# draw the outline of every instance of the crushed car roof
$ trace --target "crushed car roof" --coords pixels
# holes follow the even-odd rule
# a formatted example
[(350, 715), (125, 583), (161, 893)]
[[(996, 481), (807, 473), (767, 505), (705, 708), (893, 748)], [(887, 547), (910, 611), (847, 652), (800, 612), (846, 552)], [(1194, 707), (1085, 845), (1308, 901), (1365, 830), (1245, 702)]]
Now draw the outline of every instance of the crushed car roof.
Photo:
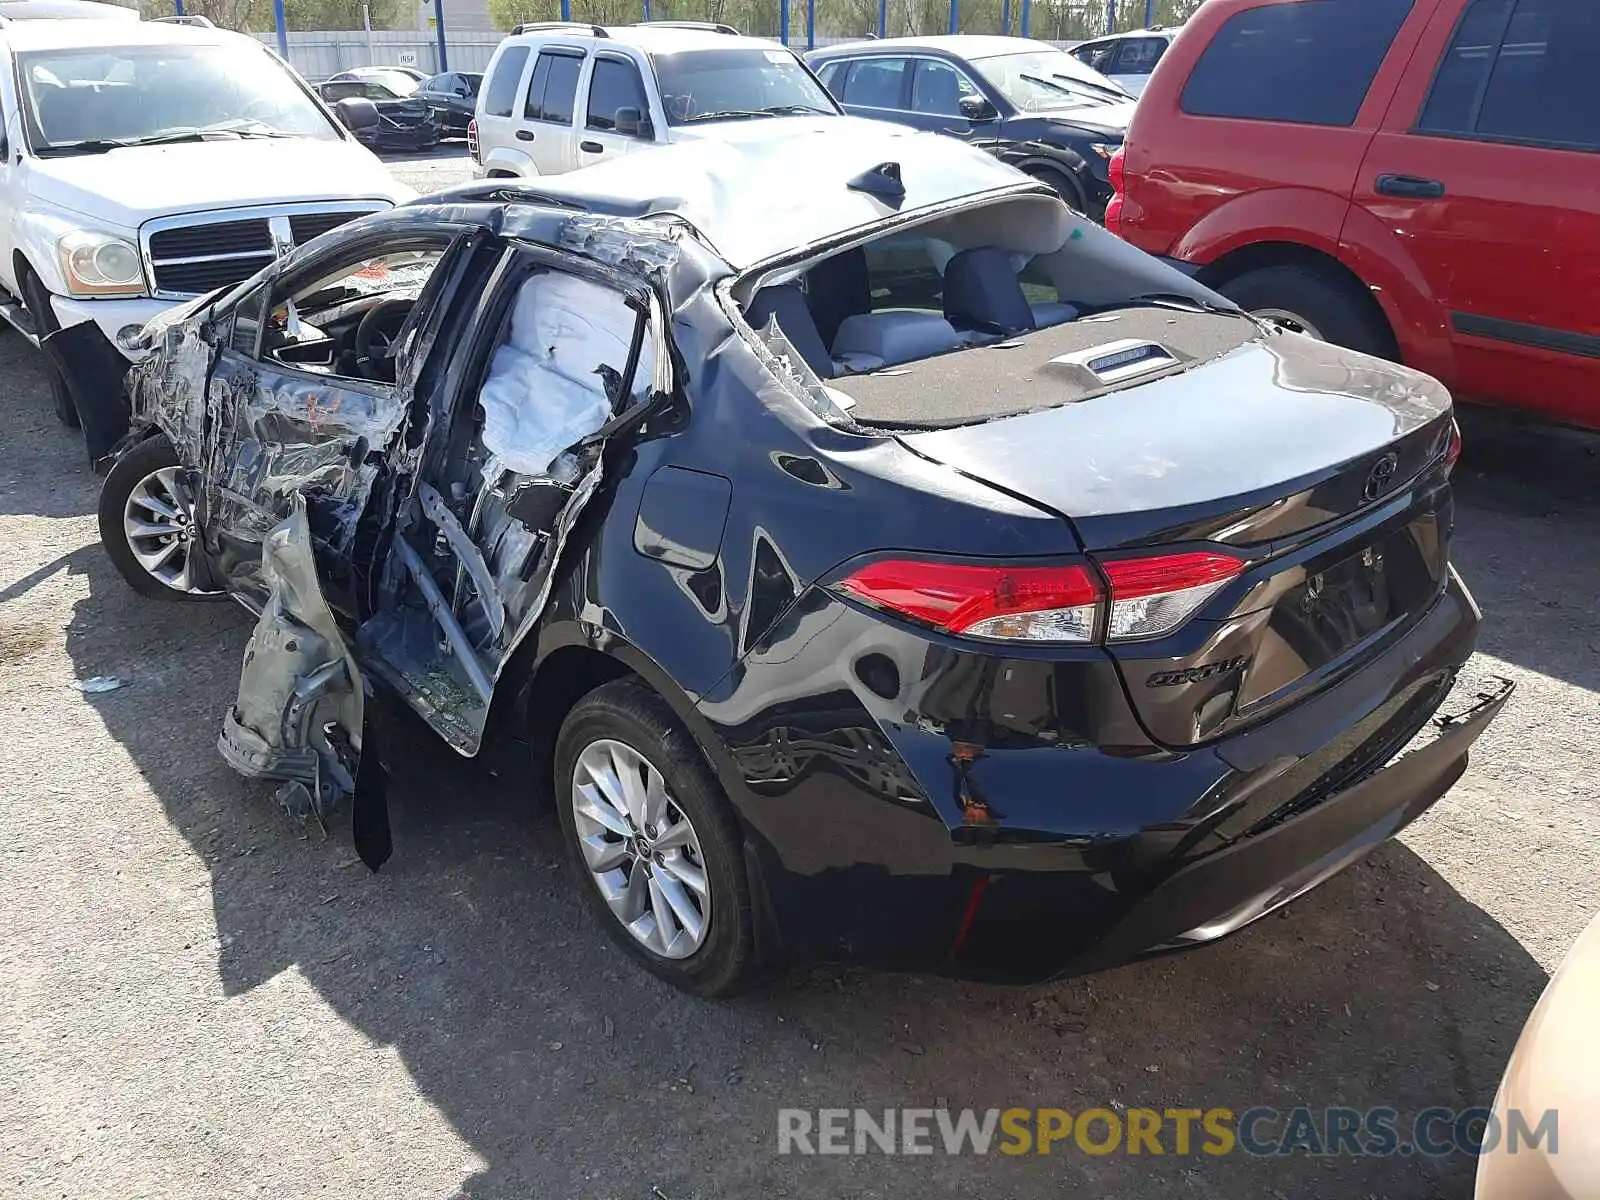
[[(907, 213), (1033, 181), (1028, 176), (957, 139), (856, 117), (754, 119), (722, 128), (717, 138), (668, 145), (556, 177), (481, 180), (458, 186), (420, 203), (485, 197), (496, 192), (554, 201), (596, 212), (638, 217), (658, 213), (676, 214), (690, 224), (738, 271), (901, 213)], [(885, 163), (896, 164), (905, 195), (897, 201), (850, 186), (853, 181)], [(782, 121), (780, 138), (773, 121)]]

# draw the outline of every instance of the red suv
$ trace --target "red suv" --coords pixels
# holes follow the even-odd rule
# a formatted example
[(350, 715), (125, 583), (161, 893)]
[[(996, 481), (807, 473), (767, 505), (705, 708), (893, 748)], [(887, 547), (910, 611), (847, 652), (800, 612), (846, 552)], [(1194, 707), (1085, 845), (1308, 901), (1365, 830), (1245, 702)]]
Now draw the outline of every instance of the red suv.
[(1174, 260), (1244, 307), (1339, 343), (1402, 361), (1442, 379), (1462, 398), (1531, 410), (1552, 419), (1600, 429), (1600, 4), (1595, 0), (1207, 0), (1154, 72), (1132, 122), (1105, 224), (1144, 250)]

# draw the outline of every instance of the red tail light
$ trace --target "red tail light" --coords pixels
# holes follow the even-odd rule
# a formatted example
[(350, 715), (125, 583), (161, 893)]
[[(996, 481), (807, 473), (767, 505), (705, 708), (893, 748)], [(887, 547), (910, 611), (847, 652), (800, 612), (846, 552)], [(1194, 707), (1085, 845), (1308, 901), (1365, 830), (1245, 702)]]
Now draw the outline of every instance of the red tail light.
[(1125, 201), (1125, 193), (1126, 167), (1125, 163), (1126, 145), (1118, 147), (1108, 162), (1108, 179), (1115, 193), (1108, 203), (1104, 218), (1105, 229), (1121, 237), (1121, 224)]
[(480, 163), (479, 154), (478, 123), (474, 117), (469, 122), (467, 129), (467, 141), (470, 158), (476, 163)]
[(840, 589), (874, 607), (898, 613), (948, 633), (1001, 640), (1087, 642), (1093, 637), (1100, 596), (1098, 585), (1086, 566), (981, 566), (897, 559), (875, 562), (856, 571), (839, 584)]
[(1463, 438), (1457, 422), (1452, 418), (1450, 431), (1444, 457), (1444, 469), (1447, 475), (1452, 472), (1461, 455), (1463, 447)]
[(1205, 551), (1163, 556), (1105, 561), (1102, 565), (1111, 587), (1112, 600), (1106, 633), (1107, 641), (1137, 640), (1162, 635), (1185, 623), (1207, 600), (1242, 571), (1242, 562), (1230, 556)]
[(839, 590), (877, 609), (894, 613), (950, 634), (996, 641), (1087, 644), (1102, 636), (1109, 642), (1159, 637), (1183, 624), (1216, 592), (1240, 573), (1244, 564), (1232, 557), (1202, 551), (1166, 556), (1111, 560), (1101, 564), (1112, 592), (1107, 598), (1097, 575), (1086, 565), (1033, 566), (977, 565), (906, 559), (881, 560), (860, 568), (836, 585)]

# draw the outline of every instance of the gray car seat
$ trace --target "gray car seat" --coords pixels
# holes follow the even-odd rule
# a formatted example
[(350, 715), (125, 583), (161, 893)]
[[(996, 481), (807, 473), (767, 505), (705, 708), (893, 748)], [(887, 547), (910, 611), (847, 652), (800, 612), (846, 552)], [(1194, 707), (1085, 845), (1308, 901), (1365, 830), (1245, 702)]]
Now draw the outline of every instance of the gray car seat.
[(984, 333), (1010, 335), (1072, 320), (1078, 313), (1074, 306), (1061, 303), (1030, 304), (1009, 254), (995, 247), (975, 247), (958, 252), (949, 260), (944, 273), (943, 304), (946, 317), (954, 327)]

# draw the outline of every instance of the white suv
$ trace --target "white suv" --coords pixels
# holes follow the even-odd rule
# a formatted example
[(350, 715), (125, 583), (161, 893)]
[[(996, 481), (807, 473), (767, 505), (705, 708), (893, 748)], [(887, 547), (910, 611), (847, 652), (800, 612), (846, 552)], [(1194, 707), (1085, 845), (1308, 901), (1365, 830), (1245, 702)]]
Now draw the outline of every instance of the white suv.
[(347, 221), (412, 197), (282, 61), (254, 39), (219, 30), (133, 20), (0, 20), (0, 317), (45, 349), (56, 412), (67, 424), (82, 424), (92, 460), (106, 455), (127, 424), (120, 378), (133, 354), (133, 336), (148, 321), (186, 299), (241, 282), (292, 247)]
[(1163, 55), (1178, 35), (1179, 30), (1158, 27), (1098, 39), (1080, 44), (1072, 48), (1070, 53), (1084, 63), (1117, 83), (1132, 95), (1138, 98)]
[(556, 22), (521, 26), (499, 45), (488, 67), (469, 138), (479, 177), (551, 175), (655, 146), (699, 137), (723, 137), (731, 127), (760, 123), (760, 137), (782, 134), (773, 122), (851, 121), (795, 53), (775, 41), (742, 36), (730, 27), (687, 22), (656, 22), (616, 27)]

